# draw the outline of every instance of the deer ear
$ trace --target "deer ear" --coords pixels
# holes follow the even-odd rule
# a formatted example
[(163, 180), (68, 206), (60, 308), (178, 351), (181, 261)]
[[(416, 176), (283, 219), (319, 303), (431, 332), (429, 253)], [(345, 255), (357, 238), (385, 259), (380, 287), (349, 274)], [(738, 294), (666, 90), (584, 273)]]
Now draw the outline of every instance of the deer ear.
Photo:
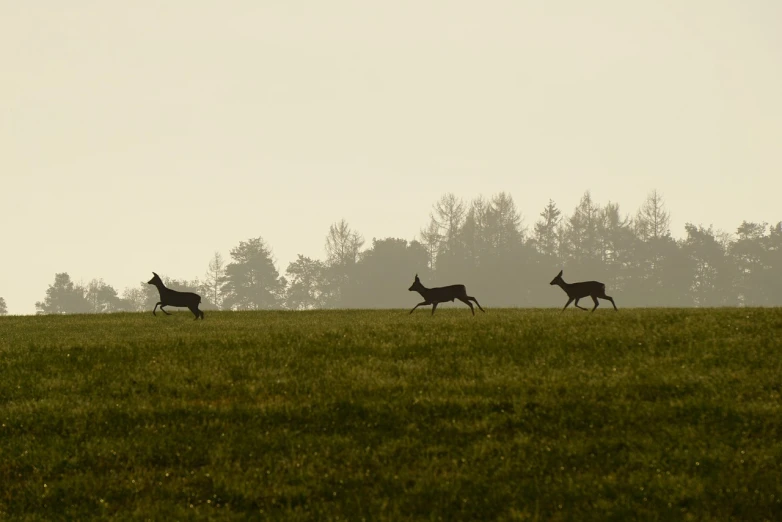
[(563, 273), (563, 270), (561, 270), (558, 275), (557, 277), (561, 277)]
[(159, 277), (158, 274), (157, 274), (154, 272), (152, 272), (154, 276)]

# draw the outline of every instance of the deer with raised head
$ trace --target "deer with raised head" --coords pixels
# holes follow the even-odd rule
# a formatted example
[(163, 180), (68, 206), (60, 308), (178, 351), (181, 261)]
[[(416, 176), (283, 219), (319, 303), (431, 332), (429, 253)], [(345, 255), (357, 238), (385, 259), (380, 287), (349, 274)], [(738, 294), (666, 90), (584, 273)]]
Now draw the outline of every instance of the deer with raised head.
[(160, 277), (153, 271), (154, 277), (147, 283), (153, 285), (159, 290), (160, 300), (153, 310), (153, 315), (156, 315), (155, 311), (159, 305), (161, 310), (168, 315), (172, 315), (164, 309), (164, 306), (185, 307), (189, 309), (195, 316), (196, 321), (199, 317), (203, 320), (204, 316), (204, 312), (197, 307), (201, 302), (201, 297), (197, 294), (190, 292), (182, 292), (170, 289), (166, 287)]
[(470, 301), (474, 301), (480, 310), (485, 313), (485, 311), (480, 305), (475, 297), (467, 296), (465, 285), (452, 285), (444, 287), (430, 288), (424, 287), (416, 273), (414, 282), (408, 291), (416, 291), (424, 298), (424, 302), (419, 303), (411, 310), (410, 314), (421, 305), (432, 305), (432, 316), (440, 302), (452, 302), (457, 299), (468, 305), (471, 310), (473, 315), (475, 315), (474, 308)]
[(562, 310), (563, 312), (574, 300), (576, 307), (583, 310), (588, 309), (578, 305), (579, 299), (587, 297), (591, 297), (595, 303), (592, 312), (599, 306), (598, 298), (609, 300), (612, 304), (615, 310), (617, 310), (613, 298), (605, 294), (605, 284), (597, 281), (589, 281), (573, 283), (566, 283), (562, 278), (563, 271), (560, 271), (558, 275), (550, 282), (550, 285), (559, 285), (567, 294), (569, 299)]

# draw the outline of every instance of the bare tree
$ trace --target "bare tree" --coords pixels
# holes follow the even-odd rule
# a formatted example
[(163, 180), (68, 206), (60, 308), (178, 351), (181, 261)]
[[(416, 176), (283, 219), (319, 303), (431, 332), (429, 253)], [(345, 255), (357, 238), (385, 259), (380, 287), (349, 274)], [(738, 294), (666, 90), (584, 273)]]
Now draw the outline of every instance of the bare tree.
[(636, 215), (635, 224), (636, 233), (641, 240), (645, 241), (652, 239), (658, 239), (669, 235), (670, 231), (670, 215), (665, 209), (664, 201), (662, 195), (657, 190), (653, 190), (648, 196)]
[(225, 281), (225, 261), (222, 255), (216, 250), (214, 256), (209, 262), (207, 271), (205, 276), (204, 291), (207, 297), (217, 309), (220, 309), (222, 304), (222, 294), (221, 290), (222, 286)]
[(434, 206), (434, 213), (430, 215), (431, 219), (436, 222), (440, 228), (443, 238), (442, 242), (446, 250), (451, 250), (455, 247), (461, 226), (466, 213), (466, 209), (463, 201), (459, 199), (452, 193), (447, 193), (436, 202)]
[(443, 237), (440, 233), (440, 228), (437, 222), (431, 217), (428, 227), (420, 229), (421, 244), (425, 247), (427, 252), (429, 269), (434, 272), (436, 261), (436, 257)]
[(327, 255), (327, 261), (330, 266), (347, 266), (355, 264), (358, 260), (358, 255), (360, 250), (364, 243), (363, 236), (356, 231), (352, 230), (345, 219), (341, 219), (339, 222), (335, 223), (330, 226), (325, 246)]

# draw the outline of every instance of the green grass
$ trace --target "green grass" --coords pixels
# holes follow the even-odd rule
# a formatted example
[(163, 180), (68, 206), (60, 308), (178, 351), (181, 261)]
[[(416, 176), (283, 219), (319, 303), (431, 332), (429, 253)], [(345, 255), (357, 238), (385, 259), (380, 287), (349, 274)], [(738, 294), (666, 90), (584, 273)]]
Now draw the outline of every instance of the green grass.
[(782, 313), (779, 309), (601, 310), (597, 312), (492, 309), (473, 318), (466, 308), (430, 311), (355, 311), (212, 313), (196, 323), (189, 312), (155, 318), (150, 314), (0, 318), (0, 518), (35, 520), (133, 519), (438, 520), (782, 520)]

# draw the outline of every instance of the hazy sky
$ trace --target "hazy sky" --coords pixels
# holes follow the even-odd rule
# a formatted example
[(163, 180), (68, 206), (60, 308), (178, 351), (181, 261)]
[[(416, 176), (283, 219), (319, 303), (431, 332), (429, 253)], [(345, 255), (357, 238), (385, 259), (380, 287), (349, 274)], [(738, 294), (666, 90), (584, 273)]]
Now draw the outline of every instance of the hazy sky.
[(344, 217), (367, 238), (392, 236), (412, 239), (427, 222), (432, 203), (448, 190), (466, 199), (508, 190), (530, 226), (550, 197), (568, 214), (587, 188), (598, 203), (619, 202), (624, 212), (633, 214), (651, 189), (661, 191), (672, 214), (674, 236), (681, 236), (687, 220), (733, 232), (742, 220), (779, 222), (782, 179), (782, 3), (778, 0), (662, 0), (357, 1), (36, 1), (0, 0), (0, 244), (3, 251), (0, 290), (12, 313), (31, 313), (57, 272), (68, 271), (76, 282), (101, 277), (120, 291), (157, 273), (179, 278), (202, 277), (215, 249), (226, 255), (241, 240), (262, 235), (273, 248), (281, 273), (298, 253), (322, 259), (328, 225)]

